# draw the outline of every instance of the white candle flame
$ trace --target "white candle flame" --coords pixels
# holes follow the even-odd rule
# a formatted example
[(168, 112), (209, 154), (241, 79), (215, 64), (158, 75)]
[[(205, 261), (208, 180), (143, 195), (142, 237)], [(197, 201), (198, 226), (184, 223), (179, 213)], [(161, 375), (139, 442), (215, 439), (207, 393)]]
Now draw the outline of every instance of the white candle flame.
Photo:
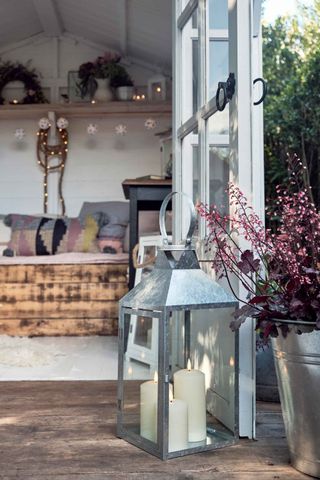
[(191, 371), (191, 362), (190, 357), (187, 362), (187, 370), (190, 371)]
[(157, 383), (158, 383), (158, 373), (159, 372), (155, 371), (154, 376), (154, 382)]

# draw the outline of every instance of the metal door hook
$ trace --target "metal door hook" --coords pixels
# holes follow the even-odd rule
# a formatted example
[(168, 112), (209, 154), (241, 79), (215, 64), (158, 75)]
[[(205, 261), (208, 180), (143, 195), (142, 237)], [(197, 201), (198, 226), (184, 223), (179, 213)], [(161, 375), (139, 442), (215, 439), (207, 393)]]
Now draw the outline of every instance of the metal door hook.
[(258, 82), (261, 82), (262, 84), (262, 95), (260, 99), (254, 103), (255, 106), (261, 104), (264, 100), (268, 92), (268, 88), (267, 83), (263, 78), (258, 77), (253, 81), (253, 85), (254, 85)]

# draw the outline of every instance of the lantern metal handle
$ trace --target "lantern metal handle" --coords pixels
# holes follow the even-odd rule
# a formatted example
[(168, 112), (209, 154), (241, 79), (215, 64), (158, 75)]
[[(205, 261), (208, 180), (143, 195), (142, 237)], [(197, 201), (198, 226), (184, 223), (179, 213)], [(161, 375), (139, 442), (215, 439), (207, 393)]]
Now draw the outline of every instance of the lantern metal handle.
[(177, 194), (183, 196), (187, 201), (190, 211), (190, 224), (189, 229), (187, 233), (186, 239), (185, 246), (189, 246), (192, 240), (192, 236), (196, 226), (196, 213), (194, 205), (190, 197), (184, 193), (175, 191), (167, 195), (163, 201), (161, 206), (159, 216), (159, 220), (160, 230), (164, 245), (169, 245), (169, 242), (165, 224), (165, 216), (167, 207), (169, 203), (173, 196)]

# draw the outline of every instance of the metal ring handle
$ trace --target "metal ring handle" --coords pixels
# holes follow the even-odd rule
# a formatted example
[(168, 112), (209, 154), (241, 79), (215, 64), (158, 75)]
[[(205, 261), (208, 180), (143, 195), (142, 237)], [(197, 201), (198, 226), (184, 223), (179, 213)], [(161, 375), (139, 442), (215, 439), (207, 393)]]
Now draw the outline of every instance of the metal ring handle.
[(254, 86), (257, 82), (261, 82), (263, 87), (262, 95), (260, 99), (254, 103), (255, 106), (261, 104), (264, 100), (268, 92), (267, 82), (262, 78), (258, 77), (253, 82), (253, 84)]
[(192, 236), (196, 226), (196, 213), (194, 205), (192, 201), (189, 196), (182, 192), (178, 192), (174, 191), (167, 195), (163, 201), (160, 209), (159, 218), (159, 223), (161, 235), (163, 239), (163, 244), (168, 245), (169, 243), (165, 225), (165, 215), (167, 207), (170, 201), (174, 195), (178, 194), (182, 196), (187, 200), (190, 211), (190, 224), (186, 239), (185, 245), (187, 246), (191, 244)]
[[(216, 94), (216, 106), (218, 111), (222, 111), (225, 109), (227, 102), (227, 92), (226, 83), (224, 82), (219, 82)], [(223, 91), (223, 101), (221, 105), (220, 101), (220, 92)]]

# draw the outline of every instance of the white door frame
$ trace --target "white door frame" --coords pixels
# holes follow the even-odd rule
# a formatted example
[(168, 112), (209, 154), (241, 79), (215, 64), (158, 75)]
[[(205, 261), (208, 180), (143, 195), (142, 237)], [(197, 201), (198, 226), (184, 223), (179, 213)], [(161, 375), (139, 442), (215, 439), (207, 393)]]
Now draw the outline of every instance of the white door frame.
[[(253, 107), (253, 79), (261, 75), (261, 37), (257, 23), (257, 8), (261, 4), (260, 0), (228, 0), (229, 14), (229, 71), (236, 74), (236, 92), (230, 104), (230, 115), (231, 179), (239, 185), (262, 218), (264, 210), (263, 133), (262, 107)], [(175, 0), (173, 10), (174, 50), (173, 55), (173, 72), (175, 84), (173, 106), (173, 150), (174, 154), (173, 177), (173, 189), (190, 194), (190, 174), (190, 160), (185, 166), (183, 159), (182, 139), (197, 126), (199, 151), (202, 172), (207, 172), (209, 163), (205, 123), (206, 115), (214, 102), (205, 103), (207, 86), (204, 81), (200, 86), (198, 94), (199, 105), (203, 107), (198, 114), (194, 115), (182, 125), (182, 104), (181, 91), (182, 81), (193, 81), (186, 74), (182, 75), (182, 29), (193, 11), (198, 8), (198, 25), (203, 25), (206, 20), (206, 0)], [(248, 321), (240, 329), (239, 421), (239, 435), (251, 438), (255, 437), (255, 334), (253, 322)], [(174, 207), (174, 240), (181, 240), (184, 222), (181, 200), (176, 197)], [(206, 61), (204, 53), (207, 36), (200, 33), (198, 40), (200, 44), (198, 78), (208, 78)], [(202, 174), (200, 188), (203, 200), (208, 202), (208, 175)], [(206, 231), (206, 225), (201, 221), (199, 235), (204, 238)], [(239, 294), (245, 296), (244, 292), (239, 287)]]

